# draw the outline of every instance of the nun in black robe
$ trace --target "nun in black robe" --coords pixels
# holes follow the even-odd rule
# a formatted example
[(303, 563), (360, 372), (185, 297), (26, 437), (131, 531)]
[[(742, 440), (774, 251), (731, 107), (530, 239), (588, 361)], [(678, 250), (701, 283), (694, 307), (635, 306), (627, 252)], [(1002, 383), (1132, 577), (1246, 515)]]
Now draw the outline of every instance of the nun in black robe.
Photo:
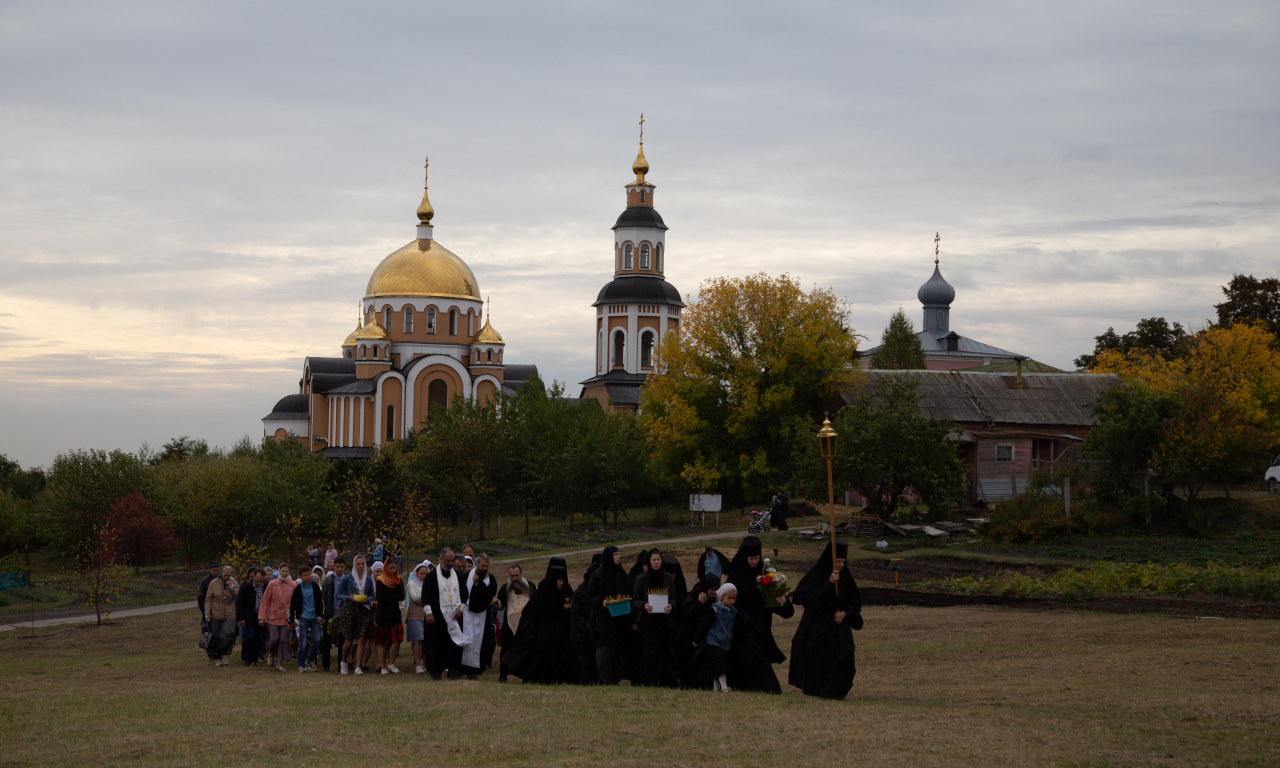
[(553, 684), (579, 682), (579, 664), (570, 641), (571, 623), (570, 609), (573, 591), (568, 582), (567, 564), (563, 558), (551, 558), (545, 575), (521, 615), (519, 631), (514, 637), (513, 647), (506, 654), (509, 671), (527, 683)]
[[(600, 683), (608, 685), (615, 685), (628, 674), (628, 661), (634, 644), (632, 640), (633, 628), (631, 610), (631, 585), (627, 572), (621, 567), (618, 547), (610, 545), (604, 548), (601, 554), (601, 569), (592, 583), (591, 593), (592, 609), (595, 613), (595, 634), (596, 662)], [(625, 603), (627, 609), (615, 616), (610, 613), (609, 603)]]
[(600, 569), (601, 553), (595, 553), (580, 585), (574, 590), (571, 602), (571, 627), (570, 638), (579, 666), (579, 681), (585, 685), (596, 685), (599, 680), (596, 659), (594, 636), (595, 605), (591, 596), (593, 581)]
[[(804, 577), (793, 594), (794, 601), (805, 609), (793, 641), (789, 677), (790, 684), (799, 688), (807, 695), (833, 699), (844, 699), (850, 691), (855, 673), (853, 630), (860, 630), (863, 626), (860, 597), (857, 585), (847, 567), (841, 567), (837, 575), (829, 546), (824, 548), (821, 557)], [(843, 561), (847, 554), (847, 543), (837, 542), (836, 557)], [(836, 622), (837, 612), (844, 612), (843, 621)], [(836, 587), (833, 578), (838, 579), (838, 594)]]
[[(637, 644), (639, 648), (639, 665), (632, 676), (633, 685), (675, 687), (678, 683), (673, 641), (679, 621), (682, 595), (677, 589), (674, 577), (664, 566), (662, 553), (656, 548), (648, 552), (649, 562), (643, 572), (634, 581), (632, 602), (633, 621), (637, 628)], [(654, 611), (648, 602), (649, 595), (665, 595), (667, 599), (667, 611)], [(652, 562), (656, 559), (658, 564), (655, 569)]]
[(709, 688), (709, 682), (694, 661), (699, 638), (698, 631), (704, 618), (712, 613), (717, 591), (720, 585), (720, 575), (710, 574), (702, 577), (682, 605), (680, 622), (675, 641), (676, 648), (677, 668), (681, 686), (685, 688)]
[(781, 693), (781, 686), (771, 666), (787, 659), (772, 636), (772, 622), (775, 614), (786, 620), (794, 615), (794, 605), (786, 598), (781, 606), (773, 599), (767, 605), (757, 579), (763, 572), (762, 544), (756, 536), (746, 536), (742, 542), (729, 568), (726, 583), (733, 583), (738, 589), (737, 609), (745, 616), (748, 629), (740, 636), (735, 633), (734, 646), (729, 655), (731, 671), (736, 670), (736, 680), (731, 680), (731, 687), (739, 690)]

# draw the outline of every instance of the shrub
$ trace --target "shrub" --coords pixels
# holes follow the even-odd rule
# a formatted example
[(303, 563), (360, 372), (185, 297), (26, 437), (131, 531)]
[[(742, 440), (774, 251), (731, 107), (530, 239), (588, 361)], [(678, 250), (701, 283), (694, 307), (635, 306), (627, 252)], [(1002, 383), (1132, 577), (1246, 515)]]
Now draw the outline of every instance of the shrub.
[(1104, 527), (1106, 521), (1094, 501), (1082, 501), (1072, 504), (1072, 518), (1066, 518), (1063, 500), (1032, 493), (1027, 493), (1009, 502), (998, 504), (992, 509), (984, 532), (997, 541), (1004, 543), (1040, 543), (1075, 534), (1093, 535)]

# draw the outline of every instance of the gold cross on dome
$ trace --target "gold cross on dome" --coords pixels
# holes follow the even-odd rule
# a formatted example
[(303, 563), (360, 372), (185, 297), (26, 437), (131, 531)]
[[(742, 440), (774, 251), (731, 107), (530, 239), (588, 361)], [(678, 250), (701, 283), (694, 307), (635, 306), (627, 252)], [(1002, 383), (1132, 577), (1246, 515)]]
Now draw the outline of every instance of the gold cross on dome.
[(641, 114), (639, 122), (640, 130), (640, 144), (643, 145), (643, 126), (645, 121), (643, 112)]

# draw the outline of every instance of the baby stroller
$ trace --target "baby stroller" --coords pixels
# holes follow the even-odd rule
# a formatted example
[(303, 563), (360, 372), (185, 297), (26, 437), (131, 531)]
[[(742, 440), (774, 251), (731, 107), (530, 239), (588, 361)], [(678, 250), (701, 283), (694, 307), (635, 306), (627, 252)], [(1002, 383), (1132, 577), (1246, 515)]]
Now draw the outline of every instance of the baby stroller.
[(760, 511), (752, 510), (747, 513), (750, 519), (748, 523), (747, 532), (751, 534), (755, 534), (769, 532), (770, 529), (768, 524), (771, 520), (772, 514), (770, 510)]

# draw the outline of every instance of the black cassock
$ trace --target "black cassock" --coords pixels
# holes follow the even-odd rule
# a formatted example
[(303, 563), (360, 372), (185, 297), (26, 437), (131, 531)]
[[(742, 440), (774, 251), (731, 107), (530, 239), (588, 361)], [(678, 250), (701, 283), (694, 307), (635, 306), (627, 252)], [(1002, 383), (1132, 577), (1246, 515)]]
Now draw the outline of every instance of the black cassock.
[[(549, 564), (545, 577), (538, 585), (530, 601), (523, 610), (518, 630), (511, 648), (505, 649), (504, 658), (510, 672), (526, 682), (547, 684), (580, 682), (580, 665), (570, 639), (571, 619), (570, 605), (574, 593), (568, 583), (567, 568), (562, 558), (553, 558)], [(563, 585), (557, 588), (556, 582), (563, 579)]]
[[(780, 607), (774, 601), (767, 602), (756, 579), (763, 574), (763, 558), (753, 567), (748, 564), (748, 556), (762, 557), (761, 541), (753, 535), (745, 537), (727, 572), (727, 583), (733, 583), (738, 590), (737, 609), (746, 616), (749, 636), (735, 633), (734, 647), (730, 654), (731, 668), (736, 667), (740, 670), (736, 684), (730, 686), (740, 690), (781, 693), (781, 686), (771, 665), (783, 662), (786, 658), (772, 635), (772, 622), (775, 614), (786, 620), (794, 616), (794, 606), (789, 599)], [(760, 663), (759, 656), (763, 656), (765, 664)]]
[[(440, 606), (439, 595), (439, 577), (443, 575), (440, 568), (429, 572), (423, 583), (422, 598), (424, 609), (429, 606), (435, 618), (434, 622), (428, 623), (424, 621), (424, 634), (427, 651), (428, 670), (433, 677), (438, 677), (447, 669), (452, 677), (460, 675), (462, 650), (461, 646), (455, 644), (449, 634), (447, 622), (454, 621), (461, 631), (462, 623), (461, 616), (456, 620), (451, 616), (443, 616)], [(464, 609), (468, 599), (466, 577), (454, 570), (459, 586), (461, 603)]]
[[(794, 602), (805, 609), (793, 641), (789, 677), (790, 684), (799, 688), (807, 695), (842, 700), (850, 691), (856, 671), (854, 657), (855, 648), (852, 631), (863, 627), (860, 597), (856, 583), (846, 567), (840, 571), (838, 593), (829, 580), (833, 568), (830, 550), (825, 548), (822, 557), (803, 579), (793, 594)], [(843, 623), (837, 624), (833, 618), (837, 610), (844, 610), (847, 615)], [(839, 544), (837, 553), (841, 555), (845, 545)]]

